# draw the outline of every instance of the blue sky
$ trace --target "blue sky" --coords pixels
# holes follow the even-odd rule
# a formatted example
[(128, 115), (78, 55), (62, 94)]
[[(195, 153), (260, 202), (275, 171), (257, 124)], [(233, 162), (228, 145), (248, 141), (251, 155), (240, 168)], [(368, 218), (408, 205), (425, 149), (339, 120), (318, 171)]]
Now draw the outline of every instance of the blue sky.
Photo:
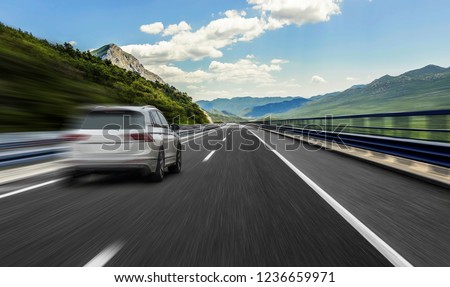
[(385, 74), (397, 75), (409, 70), (432, 64), (448, 67), (450, 63), (450, 1), (384, 0), (237, 0), (233, 1), (217, 0), (149, 0), (111, 1), (1, 0), (0, 5), (0, 21), (55, 42), (75, 41), (80, 50), (96, 48), (108, 43), (115, 43), (134, 55), (150, 70), (155, 72), (168, 82), (187, 92), (197, 100), (239, 96), (311, 96), (345, 89), (353, 85), (367, 83)]

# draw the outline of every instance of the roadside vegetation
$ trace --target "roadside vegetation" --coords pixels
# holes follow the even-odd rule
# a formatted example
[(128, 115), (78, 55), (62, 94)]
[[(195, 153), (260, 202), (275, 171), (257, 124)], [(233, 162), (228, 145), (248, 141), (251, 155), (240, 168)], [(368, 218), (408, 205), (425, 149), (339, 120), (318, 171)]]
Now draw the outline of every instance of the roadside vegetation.
[(92, 55), (88, 52), (82, 52), (68, 44), (54, 44), (17, 29), (12, 28), (0, 23), (0, 102), (1, 106), (0, 119), (0, 132), (36, 131), (41, 130), (60, 130), (70, 118), (75, 115), (77, 107), (92, 104), (153, 105), (160, 109), (168, 119), (181, 124), (207, 123), (206, 117), (199, 107), (186, 93), (178, 91), (175, 87), (157, 82), (149, 82), (136, 73), (130, 72), (115, 66), (109, 61), (104, 61)]

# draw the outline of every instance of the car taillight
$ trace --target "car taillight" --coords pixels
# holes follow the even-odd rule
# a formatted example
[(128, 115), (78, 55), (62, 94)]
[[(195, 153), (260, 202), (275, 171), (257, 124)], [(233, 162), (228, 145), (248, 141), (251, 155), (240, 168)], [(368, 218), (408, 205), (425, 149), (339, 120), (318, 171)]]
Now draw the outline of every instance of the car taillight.
[(65, 141), (83, 141), (89, 139), (90, 137), (89, 135), (79, 134), (65, 134), (67, 135), (63, 135), (62, 138)]
[(146, 133), (132, 133), (128, 135), (128, 139), (131, 139), (141, 141), (148, 142), (152, 142), (154, 141), (152, 136), (150, 134)]

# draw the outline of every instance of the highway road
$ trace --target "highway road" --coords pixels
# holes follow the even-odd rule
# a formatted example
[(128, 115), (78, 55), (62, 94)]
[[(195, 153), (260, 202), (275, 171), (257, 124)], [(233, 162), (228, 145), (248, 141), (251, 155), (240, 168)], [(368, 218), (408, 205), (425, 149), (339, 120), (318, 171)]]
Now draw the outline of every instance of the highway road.
[(292, 150), (292, 146), (300, 143), (253, 127), (226, 125), (194, 139), (184, 139), (186, 150), (183, 154), (183, 171), (179, 174), (168, 174), (162, 183), (150, 183), (133, 174), (97, 175), (86, 176), (69, 188), (61, 182), (59, 173), (47, 174), (0, 186), (0, 266), (349, 266), (391, 266), (395, 265), (432, 266), (450, 266), (450, 191), (444, 188), (330, 151), (311, 151), (312, 147), (305, 146)]

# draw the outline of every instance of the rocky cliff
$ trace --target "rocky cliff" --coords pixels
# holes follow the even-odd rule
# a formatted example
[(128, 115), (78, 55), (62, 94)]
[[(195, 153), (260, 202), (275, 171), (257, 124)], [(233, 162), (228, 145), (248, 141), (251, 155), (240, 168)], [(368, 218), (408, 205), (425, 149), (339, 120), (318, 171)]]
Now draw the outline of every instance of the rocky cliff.
[(150, 81), (164, 83), (161, 77), (145, 69), (143, 65), (132, 55), (124, 51), (118, 46), (114, 44), (110, 44), (102, 47), (98, 49), (91, 51), (91, 54), (100, 58), (104, 60), (109, 60), (115, 65), (128, 71), (132, 71), (138, 73), (144, 78)]

